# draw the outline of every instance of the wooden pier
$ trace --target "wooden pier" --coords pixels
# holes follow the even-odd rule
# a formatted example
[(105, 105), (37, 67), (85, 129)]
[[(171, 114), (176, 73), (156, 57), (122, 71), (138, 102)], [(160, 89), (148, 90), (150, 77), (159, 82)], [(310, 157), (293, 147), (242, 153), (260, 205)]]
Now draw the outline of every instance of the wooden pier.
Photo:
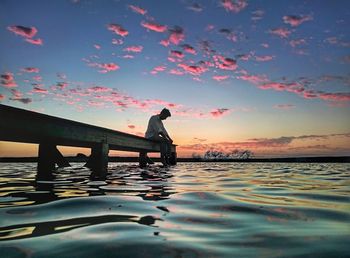
[[(38, 159), (38, 174), (42, 174), (49, 173), (55, 169), (56, 164), (60, 167), (70, 166), (56, 146), (61, 146), (84, 147), (91, 148), (91, 154), (86, 165), (91, 168), (98, 177), (102, 178), (106, 177), (108, 161), (108, 154), (109, 150), (115, 150), (133, 152), (140, 152), (139, 162), (141, 167), (147, 166), (144, 157), (144, 152), (160, 152), (160, 143), (152, 141), (142, 137), (92, 125), (30, 111), (0, 104), (0, 141), (6, 141), (39, 144)], [(172, 165), (176, 165), (176, 145), (172, 145), (170, 161)]]

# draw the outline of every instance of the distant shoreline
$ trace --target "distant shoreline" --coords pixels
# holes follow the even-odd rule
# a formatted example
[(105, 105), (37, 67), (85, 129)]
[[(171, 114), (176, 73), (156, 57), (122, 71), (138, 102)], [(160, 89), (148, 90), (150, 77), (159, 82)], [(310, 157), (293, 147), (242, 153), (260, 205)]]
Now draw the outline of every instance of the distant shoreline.
[[(277, 158), (261, 158), (239, 159), (213, 159), (207, 160), (199, 158), (178, 158), (177, 161), (180, 162), (246, 162), (255, 162), (278, 163), (284, 163), (282, 162), (291, 163), (350, 163), (350, 156), (342, 156), (334, 157), (328, 156), (326, 157), (299, 157)], [(0, 163), (30, 162), (37, 162), (38, 158), (36, 157), (0, 157)], [(138, 157), (109, 157), (109, 162), (138, 162)], [(88, 157), (82, 157), (70, 156), (65, 158), (70, 162), (86, 162)], [(160, 159), (158, 158), (153, 158), (151, 159), (159, 163)]]

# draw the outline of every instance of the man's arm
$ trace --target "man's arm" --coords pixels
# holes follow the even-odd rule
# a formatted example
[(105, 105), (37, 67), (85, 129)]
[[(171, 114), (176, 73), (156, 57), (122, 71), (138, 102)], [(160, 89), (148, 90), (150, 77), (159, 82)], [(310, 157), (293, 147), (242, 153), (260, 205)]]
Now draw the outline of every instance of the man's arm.
[(165, 132), (161, 132), (159, 133), (163, 138), (167, 139), (170, 143), (173, 143), (173, 141), (169, 135), (164, 133)]

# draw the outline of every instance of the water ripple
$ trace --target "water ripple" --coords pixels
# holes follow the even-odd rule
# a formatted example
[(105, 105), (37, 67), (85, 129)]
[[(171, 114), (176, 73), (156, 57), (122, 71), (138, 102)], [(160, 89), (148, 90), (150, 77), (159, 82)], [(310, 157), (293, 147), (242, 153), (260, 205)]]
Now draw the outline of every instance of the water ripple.
[(94, 255), (104, 257), (322, 257), (349, 257), (350, 231), (350, 168), (349, 164), (218, 163), (180, 163), (176, 167), (164, 168), (157, 166), (141, 169), (135, 164), (109, 164), (109, 172), (106, 181), (92, 181), (89, 176), (91, 172), (78, 163), (69, 168), (58, 170), (51, 181), (35, 181), (35, 163), (7, 164), (2, 163), (0, 167), (0, 248), (7, 257), (82, 257)]

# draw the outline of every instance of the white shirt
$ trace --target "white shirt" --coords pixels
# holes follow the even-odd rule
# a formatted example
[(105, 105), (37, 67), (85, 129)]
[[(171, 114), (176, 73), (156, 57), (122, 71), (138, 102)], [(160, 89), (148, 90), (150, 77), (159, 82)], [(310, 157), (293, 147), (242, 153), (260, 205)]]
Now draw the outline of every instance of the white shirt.
[(160, 119), (159, 115), (153, 115), (150, 119), (149, 121), (147, 130), (145, 134), (145, 138), (151, 138), (160, 134), (158, 133), (162, 133), (168, 137), (170, 137), (169, 136), (163, 124), (161, 119)]

